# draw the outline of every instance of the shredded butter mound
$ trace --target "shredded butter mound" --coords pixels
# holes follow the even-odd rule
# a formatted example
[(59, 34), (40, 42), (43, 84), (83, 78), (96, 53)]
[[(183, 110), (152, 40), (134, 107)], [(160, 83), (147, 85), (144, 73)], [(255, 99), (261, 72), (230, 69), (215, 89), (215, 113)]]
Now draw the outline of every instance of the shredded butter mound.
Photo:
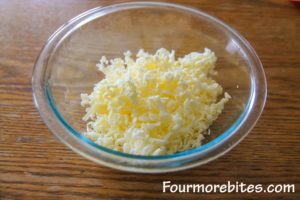
[(162, 155), (185, 151), (200, 146), (205, 134), (208, 134), (209, 127), (218, 117), (222, 111), (226, 102), (231, 98), (226, 92), (225, 97), (218, 101), (218, 97), (223, 91), (222, 87), (209, 75), (215, 73), (214, 69), (217, 58), (212, 50), (206, 49), (203, 53), (193, 52), (181, 58), (175, 59), (175, 52), (161, 48), (153, 55), (148, 53), (141, 49), (133, 59), (130, 50), (124, 53), (125, 59), (117, 58), (109, 61), (103, 56), (96, 67), (105, 74), (105, 78), (96, 84), (91, 94), (81, 94), (81, 105), (87, 108), (83, 120), (87, 121), (87, 132), (83, 134), (96, 143), (117, 151), (139, 155)]

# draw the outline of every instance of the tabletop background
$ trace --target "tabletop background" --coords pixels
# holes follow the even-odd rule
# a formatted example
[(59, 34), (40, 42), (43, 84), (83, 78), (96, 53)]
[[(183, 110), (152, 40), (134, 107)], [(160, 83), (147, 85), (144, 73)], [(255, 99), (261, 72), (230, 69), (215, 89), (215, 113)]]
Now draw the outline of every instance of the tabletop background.
[[(225, 1), (209, 0), (182, 0), (172, 1), (201, 9), (206, 12), (217, 17), (236, 29), (248, 40), (257, 52), (264, 66), (268, 83), (268, 97), (266, 106), (261, 118), (256, 126), (244, 141), (224, 156), (206, 165), (180, 172), (155, 175), (136, 174), (114, 170), (96, 164), (81, 157), (59, 142), (50, 132), (41, 119), (32, 102), (31, 75), (35, 59), (48, 37), (59, 27), (69, 19), (91, 8), (102, 5), (106, 5), (109, 1), (83, 0), (29, 0), (25, 1), (17, 0), (0, 0), (0, 199), (126, 199), (130, 198), (141, 199), (280, 199), (300, 199), (300, 92), (300, 8), (285, 0), (229, 0)], [(287, 183), (296, 184), (296, 193), (292, 194), (243, 194), (239, 193), (221, 194), (180, 194), (162, 193), (162, 180), (169, 180), (175, 183), (201, 183), (205, 184), (233, 182), (237, 181), (255, 184)]]

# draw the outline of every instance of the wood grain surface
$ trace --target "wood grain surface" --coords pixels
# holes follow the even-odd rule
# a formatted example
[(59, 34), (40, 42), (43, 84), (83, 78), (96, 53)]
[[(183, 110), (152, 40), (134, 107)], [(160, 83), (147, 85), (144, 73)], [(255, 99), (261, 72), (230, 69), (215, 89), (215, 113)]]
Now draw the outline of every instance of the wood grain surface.
[[(198, 8), (221, 19), (239, 31), (250, 42), (257, 52), (264, 66), (268, 83), (268, 97), (266, 106), (262, 116), (256, 126), (246, 139), (226, 155), (206, 165), (180, 172), (156, 175), (148, 175), (123, 172), (104, 167), (87, 160), (72, 151), (58, 141), (50, 132), (42, 121), (32, 101), (31, 76), (35, 59), (48, 37), (60, 26), (68, 20), (82, 12), (100, 5), (105, 5), (109, 1), (83, 0), (29, 0), (25, 1), (17, 0), (0, 0), (0, 199), (144, 199), (281, 199), (300, 199), (300, 89), (300, 9), (288, 1), (280, 0), (229, 0), (225, 1), (209, 0), (183, 0), (171, 1)], [(196, 183), (205, 184), (233, 182), (238, 181), (246, 183), (269, 185), (267, 184), (288, 183), (296, 185), (296, 193), (248, 194), (237, 193), (221, 194), (180, 194), (162, 193), (162, 180), (169, 180), (175, 183)]]

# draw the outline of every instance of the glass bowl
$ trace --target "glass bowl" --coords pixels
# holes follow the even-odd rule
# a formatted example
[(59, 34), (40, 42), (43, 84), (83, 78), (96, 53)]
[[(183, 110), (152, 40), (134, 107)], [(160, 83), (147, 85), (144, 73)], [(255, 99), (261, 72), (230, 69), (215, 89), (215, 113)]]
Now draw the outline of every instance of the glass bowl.
[[(68, 22), (56, 31), (48, 40), (36, 61), (33, 73), (32, 81), (34, 102), (42, 118), (51, 131), (66, 145), (76, 152), (86, 158), (109, 167), (133, 172), (156, 173), (182, 170), (206, 163), (217, 158), (230, 150), (244, 138), (254, 126), (262, 111), (266, 100), (266, 80), (261, 62), (250, 44), (237, 32), (221, 21), (199, 10), (175, 4), (155, 2), (130, 2), (95, 8), (79, 15)], [(82, 119), (86, 111), (80, 105), (80, 93), (92, 91), (94, 85), (104, 77), (95, 67), (103, 54), (109, 58), (122, 57), (125, 51), (130, 50), (135, 54), (140, 47), (152, 53), (161, 47), (176, 50), (176, 56), (182, 56), (193, 51), (202, 51), (206, 47), (215, 52), (218, 58), (216, 69), (219, 74), (214, 77), (233, 98), (225, 105), (225, 109), (218, 119), (211, 127), (211, 135), (205, 139), (205, 144), (197, 148), (171, 155), (157, 156), (139, 156), (118, 152), (99, 145), (81, 135), (86, 129), (85, 123)]]

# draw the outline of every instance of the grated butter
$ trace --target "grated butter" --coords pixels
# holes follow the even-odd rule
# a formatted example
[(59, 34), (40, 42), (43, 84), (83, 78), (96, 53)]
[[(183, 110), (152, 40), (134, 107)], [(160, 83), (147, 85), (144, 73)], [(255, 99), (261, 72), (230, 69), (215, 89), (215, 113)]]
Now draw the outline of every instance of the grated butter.
[(134, 60), (130, 51), (124, 52), (124, 59), (118, 58), (109, 61), (103, 56), (96, 67), (105, 74), (105, 78), (96, 84), (91, 94), (81, 94), (81, 105), (87, 108), (83, 120), (87, 121), (87, 131), (83, 134), (96, 143), (115, 150), (136, 155), (162, 155), (185, 151), (200, 146), (204, 137), (209, 131), (209, 126), (218, 118), (230, 96), (226, 92), (223, 99), (218, 101), (218, 96), (223, 93), (222, 87), (209, 76), (214, 72), (215, 63), (217, 59), (214, 52), (206, 48), (203, 53), (193, 52), (181, 58), (175, 59), (175, 52), (160, 48), (153, 56), (141, 49)]

